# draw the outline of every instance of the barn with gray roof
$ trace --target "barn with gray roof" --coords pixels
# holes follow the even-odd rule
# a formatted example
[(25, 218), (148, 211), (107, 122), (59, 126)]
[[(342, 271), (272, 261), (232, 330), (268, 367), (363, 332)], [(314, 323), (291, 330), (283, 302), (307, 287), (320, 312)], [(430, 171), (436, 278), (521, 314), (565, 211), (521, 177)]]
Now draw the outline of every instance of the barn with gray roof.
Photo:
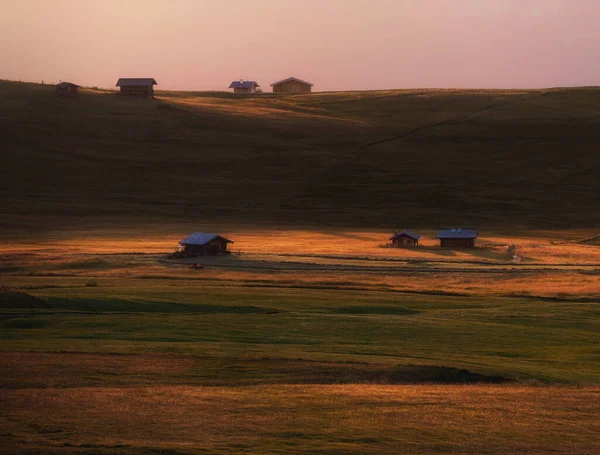
[(420, 239), (422, 235), (420, 235), (408, 230), (405, 230), (400, 232), (397, 231), (390, 239), (393, 247), (417, 247)]
[(158, 84), (154, 78), (119, 78), (115, 86), (120, 87), (120, 95), (129, 96), (138, 96), (152, 98), (154, 94), (154, 90), (153, 86)]
[(234, 242), (217, 234), (197, 232), (183, 239), (179, 242), (180, 246), (178, 249), (178, 256), (183, 257), (190, 257), (210, 255), (221, 255), (227, 253), (227, 245)]
[(436, 238), (440, 240), (440, 246), (446, 248), (475, 248), (475, 241), (478, 236), (478, 228), (441, 228), (437, 230)]
[(229, 88), (234, 90), (234, 93), (256, 93), (260, 85), (255, 81), (236, 80), (232, 82), (229, 87)]
[(79, 85), (72, 83), (63, 81), (56, 85), (56, 92), (58, 96), (63, 97), (73, 97), (78, 95), (78, 91)]

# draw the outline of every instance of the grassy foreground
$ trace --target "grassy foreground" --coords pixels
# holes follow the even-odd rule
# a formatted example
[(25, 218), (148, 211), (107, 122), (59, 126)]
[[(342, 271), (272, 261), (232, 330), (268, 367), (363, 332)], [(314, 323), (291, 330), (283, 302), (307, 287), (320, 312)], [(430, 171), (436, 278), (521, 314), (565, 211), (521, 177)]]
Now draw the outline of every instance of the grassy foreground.
[[(600, 450), (596, 435), (600, 429), (600, 324), (597, 252), (593, 232), (532, 233), (518, 237), (492, 234), (481, 239), (478, 250), (451, 254), (426, 243), (419, 251), (381, 248), (380, 233), (361, 232), (332, 234), (302, 231), (245, 232), (234, 236), (244, 254), (204, 260), (204, 271), (188, 271), (189, 260), (171, 261), (165, 258), (175, 241), (161, 232), (147, 233), (142, 244), (124, 232), (76, 231), (53, 234), (45, 239), (14, 238), (3, 247), (0, 304), (0, 424), (0, 453), (100, 454), (315, 453), (594, 454)], [(507, 262), (506, 245), (515, 241), (524, 259), (518, 264)]]
[(596, 454), (600, 450), (598, 408), (600, 388), (577, 389), (557, 387), (441, 386), (385, 386), (367, 385), (323, 386), (257, 386), (241, 388), (172, 387), (35, 389), (1, 391), (2, 407), (11, 410), (3, 420), (4, 453), (14, 453), (26, 446), (30, 450), (23, 453), (121, 454), (125, 453), (184, 454), (252, 453), (295, 454), (305, 453), (328, 454), (440, 454)]

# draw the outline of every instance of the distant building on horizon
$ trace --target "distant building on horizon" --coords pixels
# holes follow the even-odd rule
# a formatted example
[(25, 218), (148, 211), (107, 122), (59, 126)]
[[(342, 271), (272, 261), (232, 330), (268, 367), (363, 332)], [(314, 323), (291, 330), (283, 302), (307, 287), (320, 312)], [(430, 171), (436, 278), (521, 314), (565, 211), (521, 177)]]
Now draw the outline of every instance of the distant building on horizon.
[(312, 83), (301, 80), (294, 77), (289, 78), (270, 84), (273, 88), (273, 93), (311, 93), (313, 85)]
[(56, 85), (56, 92), (58, 96), (63, 97), (73, 97), (78, 95), (78, 89), (81, 86), (68, 82), (61, 82)]
[(121, 95), (128, 96), (139, 96), (152, 98), (154, 94), (153, 86), (158, 84), (154, 78), (120, 78), (117, 82), (116, 86), (120, 88)]
[(392, 240), (392, 247), (416, 247), (418, 246), (421, 235), (420, 235), (408, 230), (405, 230), (401, 232), (397, 232), (388, 240)]
[(241, 78), (240, 80), (234, 81), (230, 84), (229, 88), (234, 90), (234, 93), (257, 93), (257, 89), (261, 86), (255, 81), (245, 81)]
[(475, 241), (478, 236), (478, 229), (474, 228), (441, 228), (437, 230), (436, 238), (440, 240), (440, 247), (451, 248), (457, 247), (460, 248), (475, 248)]

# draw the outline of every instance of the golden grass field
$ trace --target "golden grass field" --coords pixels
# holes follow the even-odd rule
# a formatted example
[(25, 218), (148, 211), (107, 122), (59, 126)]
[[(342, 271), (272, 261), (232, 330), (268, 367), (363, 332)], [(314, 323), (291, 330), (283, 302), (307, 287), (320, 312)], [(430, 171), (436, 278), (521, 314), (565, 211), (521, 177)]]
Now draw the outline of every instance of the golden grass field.
[[(468, 295), (525, 295), (547, 297), (597, 297), (600, 293), (600, 281), (594, 272), (600, 265), (598, 246), (581, 243), (595, 234), (593, 230), (546, 232), (531, 232), (518, 236), (482, 233), (477, 248), (470, 250), (453, 250), (440, 248), (434, 231), (424, 231), (420, 248), (391, 248), (387, 245), (390, 232), (321, 232), (302, 230), (223, 231), (222, 235), (236, 240), (230, 248), (234, 254), (216, 262), (210, 258), (203, 259), (208, 268), (199, 275), (189, 271), (186, 266), (199, 260), (168, 261), (165, 257), (187, 233), (181, 225), (158, 228), (159, 233), (140, 236), (132, 229), (69, 232), (45, 236), (41, 239), (16, 240), (4, 245), (1, 252), (6, 267), (24, 267), (36, 274), (76, 272), (76, 276), (112, 279), (151, 275), (167, 278), (199, 278), (207, 282), (227, 284), (233, 286), (246, 284), (297, 285), (369, 289), (387, 291), (443, 291)], [(48, 285), (53, 278), (25, 277), (18, 277), (23, 286)], [(515, 245), (521, 261), (515, 263), (507, 252), (508, 245)]]
[[(221, 234), (234, 240), (232, 256), (175, 260), (166, 257), (191, 229), (188, 225), (151, 226), (141, 237), (131, 228), (50, 231), (41, 238), (6, 237), (0, 252), (3, 290), (28, 294), (20, 304), (4, 296), (0, 306), (1, 453), (98, 454), (312, 453), (517, 454), (597, 454), (600, 450), (600, 367), (598, 303), (600, 291), (598, 246), (585, 242), (596, 235), (592, 230), (482, 234), (474, 251), (437, 248), (432, 231), (424, 231), (423, 247), (397, 250), (386, 246), (389, 232), (219, 229)], [(505, 250), (514, 243), (523, 260), (514, 264)], [(204, 262), (205, 270), (189, 271), (190, 262)]]
[[(236, 240), (229, 250), (255, 254), (331, 255), (341, 258), (345, 256), (398, 259), (416, 259), (450, 261), (464, 261), (511, 262), (505, 250), (510, 245), (516, 245), (518, 254), (523, 257), (524, 264), (546, 264), (597, 265), (600, 261), (597, 245), (584, 243), (588, 239), (598, 237), (598, 231), (593, 229), (540, 231), (532, 230), (516, 233), (494, 233), (482, 229), (475, 249), (452, 250), (439, 248), (439, 241), (435, 239), (435, 230), (416, 230), (424, 236), (420, 243), (420, 248), (387, 249), (388, 239), (394, 231), (345, 231), (330, 228), (326, 230), (302, 229), (239, 228), (234, 230), (226, 225), (216, 229), (221, 235)], [(19, 252), (54, 253), (58, 255), (85, 253), (160, 253), (174, 251), (180, 239), (197, 229), (197, 225), (180, 223), (176, 224), (153, 224), (142, 229), (125, 225), (121, 229), (94, 228), (69, 230), (67, 226), (58, 231), (46, 232), (42, 235), (25, 237), (21, 234), (12, 237), (9, 232), (4, 231), (3, 253)]]
[(293, 385), (237, 387), (154, 387), (116, 388), (108, 387), (59, 389), (55, 388), (4, 390), (0, 393), (3, 407), (10, 410), (3, 420), (3, 431), (13, 440), (0, 449), (5, 453), (16, 453), (24, 446), (17, 441), (27, 441), (30, 453), (135, 453), (210, 454), (226, 453), (321, 454), (437, 454), (441, 453), (464, 454), (597, 454), (600, 450), (598, 408), (599, 388), (496, 386), (384, 386), (364, 385)]

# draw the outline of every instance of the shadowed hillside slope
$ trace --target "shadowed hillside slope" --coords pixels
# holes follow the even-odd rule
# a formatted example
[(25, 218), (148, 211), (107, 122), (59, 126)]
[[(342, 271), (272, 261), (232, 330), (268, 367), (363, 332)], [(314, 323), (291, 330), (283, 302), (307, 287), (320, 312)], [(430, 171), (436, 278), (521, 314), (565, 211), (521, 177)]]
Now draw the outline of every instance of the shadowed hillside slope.
[(52, 86), (0, 81), (0, 206), (3, 228), (39, 222), (126, 221), (131, 219), (196, 221), (209, 219), (213, 222), (378, 227), (455, 225), (541, 227), (593, 227), (599, 225), (600, 159), (600, 88), (505, 91), (459, 90), (408, 90), (325, 93), (290, 96), (235, 96), (222, 93), (158, 92), (155, 100), (128, 99), (109, 91), (81, 90), (79, 98), (58, 99)]

